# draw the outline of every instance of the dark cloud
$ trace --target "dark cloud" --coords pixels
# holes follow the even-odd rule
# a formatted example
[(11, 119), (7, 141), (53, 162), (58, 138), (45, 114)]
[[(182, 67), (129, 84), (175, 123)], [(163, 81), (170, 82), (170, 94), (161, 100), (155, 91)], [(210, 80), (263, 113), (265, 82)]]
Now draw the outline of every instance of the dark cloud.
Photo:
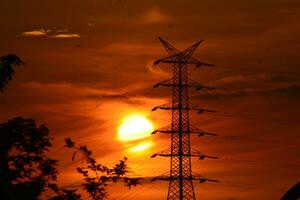
[(136, 95), (131, 95), (124, 93), (119, 93), (114, 91), (93, 89), (93, 88), (82, 87), (66, 83), (46, 84), (35, 82), (28, 82), (30, 83), (25, 83), (16, 88), (20, 92), (16, 93), (13, 91), (7, 91), (7, 95), (1, 96), (2, 105), (9, 106), (13, 107), (17, 105), (29, 107), (33, 106), (42, 105), (68, 105), (68, 104), (80, 101), (92, 101), (96, 102), (115, 101), (119, 101), (124, 102), (130, 104), (143, 104), (143, 101), (139, 100)]
[(194, 96), (193, 98), (205, 100), (223, 100), (226, 98), (234, 98), (245, 97), (253, 95), (257, 95), (261, 96), (272, 97), (278, 96), (285, 97), (291, 99), (298, 100), (300, 96), (300, 84), (293, 84), (289, 85), (274, 87), (266, 88), (258, 89), (260, 88), (254, 89), (239, 89), (233, 90), (235, 89), (229, 90), (218, 90), (214, 92), (204, 92), (201, 94)]
[(144, 103), (142, 100), (139, 100), (138, 96), (131, 96), (127, 94), (90, 94), (92, 95), (87, 95), (83, 97), (89, 100), (93, 100), (97, 101), (101, 100), (106, 101), (122, 101), (129, 104), (136, 105), (140, 105)]

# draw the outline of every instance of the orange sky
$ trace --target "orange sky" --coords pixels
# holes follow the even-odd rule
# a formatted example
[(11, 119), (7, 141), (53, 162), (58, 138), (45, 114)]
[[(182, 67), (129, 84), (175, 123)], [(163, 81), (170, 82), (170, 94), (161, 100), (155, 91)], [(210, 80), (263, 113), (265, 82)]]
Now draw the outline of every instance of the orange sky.
[[(183, 49), (200, 39), (205, 40), (194, 56), (205, 62), (217, 64), (215, 69), (189, 69), (190, 77), (206, 85), (215, 86), (218, 90), (212, 93), (204, 91), (192, 91), (191, 101), (204, 107), (218, 110), (219, 114), (192, 115), (192, 123), (202, 129), (222, 135), (218, 139), (192, 137), (193, 148), (211, 155), (218, 155), (221, 159), (217, 161), (206, 160), (202, 161), (194, 160), (192, 169), (206, 177), (228, 182), (254, 184), (286, 190), (300, 180), (300, 173), (295, 164), (300, 165), (299, 135), (300, 127), (299, 117), (300, 83), (299, 57), (300, 49), (300, 2), (296, 0), (229, 0), (225, 1), (215, 0), (126, 0), (45, 1), (31, 0), (1, 0), (0, 5), (0, 55), (14, 53), (18, 55), (26, 62), (26, 66), (17, 70), (16, 76), (0, 99), (0, 120), (4, 121), (9, 118), (18, 115), (34, 118), (40, 123), (46, 123), (54, 139), (54, 147), (50, 155), (60, 160), (60, 182), (65, 185), (80, 181), (80, 177), (74, 177), (76, 163), (71, 165), (71, 153), (63, 150), (63, 138), (71, 137), (80, 144), (87, 144), (102, 164), (112, 164), (124, 156), (128, 156), (130, 166), (136, 175), (145, 176), (160, 175), (168, 171), (168, 159), (162, 158), (149, 159), (150, 155), (168, 148), (170, 138), (158, 134), (144, 140), (154, 145), (145, 152), (137, 154), (127, 151), (134, 145), (117, 141), (117, 129), (123, 117), (130, 113), (141, 113), (149, 117), (156, 128), (170, 124), (168, 112), (150, 112), (153, 106), (167, 103), (171, 94), (168, 89), (153, 89), (152, 85), (171, 76), (170, 66), (152, 67), (152, 61), (167, 55), (156, 36), (161, 36), (173, 43), (179, 49)], [(248, 200), (264, 200), (279, 199), (284, 192), (262, 190), (206, 184), (201, 185), (194, 183), (198, 199), (213, 200), (239, 199)], [(130, 191), (120, 186), (112, 186), (110, 199), (165, 199), (167, 191), (167, 183), (156, 183), (137, 187)], [(242, 113), (243, 119), (224, 117), (224, 113)], [(249, 160), (266, 161), (250, 165), (244, 164), (240, 160)], [(238, 139), (227, 138), (222, 136), (238, 136)], [(114, 192), (116, 187), (122, 194)], [(238, 160), (229, 162), (228, 158)]]

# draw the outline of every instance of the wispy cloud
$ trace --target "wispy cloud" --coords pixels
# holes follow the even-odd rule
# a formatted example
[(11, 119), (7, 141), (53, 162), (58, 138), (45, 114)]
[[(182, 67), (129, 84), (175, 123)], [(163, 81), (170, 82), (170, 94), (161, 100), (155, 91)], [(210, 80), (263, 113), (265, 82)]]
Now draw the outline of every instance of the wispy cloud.
[(148, 61), (146, 65), (148, 70), (152, 73), (156, 75), (158, 75), (162, 77), (167, 77), (171, 75), (166, 71), (165, 71), (157, 65), (152, 64), (155, 62), (153, 60), (149, 60), (151, 61)]
[(201, 94), (194, 96), (194, 98), (214, 100), (218, 100), (228, 98), (246, 97), (253, 96), (278, 96), (280, 95), (286, 97), (290, 99), (299, 99), (300, 97), (300, 85), (295, 83), (296, 84), (288, 84), (275, 86), (271, 86), (262, 88), (244, 88), (240, 89), (224, 90), (220, 90), (208, 92), (204, 92)]
[(60, 34), (48, 36), (48, 37), (55, 38), (80, 38), (80, 35), (78, 34), (70, 33), (66, 33), (64, 34)]
[[(56, 97), (55, 103), (69, 103), (80, 100), (81, 101), (105, 101), (105, 100), (121, 102), (131, 104), (140, 104), (144, 103), (140, 100), (138, 101), (137, 96), (123, 92), (111, 90), (103, 90), (95, 89), (88, 87), (82, 87), (78, 86), (68, 83), (50, 83), (46, 84), (38, 82), (29, 82), (21, 84), (21, 87), (26, 91), (30, 91), (34, 93), (39, 93), (40, 99), (37, 101), (42, 102), (49, 104), (50, 102), (47, 101), (51, 96)], [(46, 93), (41, 93), (45, 90), (49, 91)]]
[(67, 29), (57, 29), (56, 32), (59, 33), (65, 33), (70, 31)]
[(22, 33), (21, 32), (21, 36), (28, 36), (26, 37), (30, 36), (28, 37), (32, 36), (34, 37), (35, 36), (44, 36), (48, 34), (51, 30), (44, 29), (40, 29), (38, 30), (26, 31)]
[(170, 17), (170, 16), (160, 9), (156, 7), (153, 7), (145, 11), (145, 13), (141, 16), (140, 21), (141, 23), (148, 24), (155, 24), (169, 21)]
[(23, 32), (18, 36), (30, 37), (34, 37), (41, 36), (53, 38), (80, 38), (80, 34), (74, 33), (69, 33), (69, 30), (67, 29), (59, 29), (55, 30), (47, 29), (41, 28), (43, 29), (28, 31)]

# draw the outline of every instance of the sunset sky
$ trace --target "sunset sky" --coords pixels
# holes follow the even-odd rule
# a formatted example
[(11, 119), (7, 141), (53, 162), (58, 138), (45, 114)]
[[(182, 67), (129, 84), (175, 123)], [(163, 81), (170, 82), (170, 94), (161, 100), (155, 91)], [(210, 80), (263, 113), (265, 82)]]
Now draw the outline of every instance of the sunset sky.
[[(10, 53), (14, 53), (23, 59), (26, 65), (17, 69), (13, 80), (3, 94), (0, 94), (0, 122), (16, 116), (30, 117), (49, 126), (54, 145), (50, 153), (52, 157), (59, 160), (60, 176), (59, 181), (61, 185), (68, 186), (79, 184), (82, 178), (76, 173), (75, 167), (81, 164), (80, 158), (72, 163), (72, 153), (63, 147), (65, 137), (71, 137), (78, 143), (88, 145), (100, 163), (112, 165), (125, 156), (128, 157), (133, 176), (158, 176), (169, 171), (169, 158), (158, 158), (150, 159), (151, 154), (169, 149), (169, 136), (159, 134), (151, 135), (147, 134), (129, 141), (117, 135), (123, 122), (134, 116), (144, 117), (147, 122), (141, 121), (148, 131), (169, 125), (171, 118), (170, 112), (162, 111), (151, 112), (152, 107), (171, 102), (171, 90), (163, 88), (152, 89), (155, 83), (171, 78), (172, 74), (172, 65), (153, 66), (153, 61), (168, 55), (156, 37), (161, 36), (182, 51), (199, 40), (203, 41), (194, 56), (203, 62), (212, 63), (217, 67), (190, 68), (189, 77), (205, 85), (217, 87), (215, 91), (190, 90), (191, 102), (205, 108), (214, 109), (218, 113), (191, 114), (191, 123), (203, 130), (218, 133), (220, 137), (191, 137), (193, 148), (206, 154), (220, 157), (220, 160), (203, 160), (193, 159), (193, 171), (208, 178), (220, 180), (217, 184), (194, 182), (197, 199), (210, 200), (268, 200), (279, 199), (289, 188), (300, 180), (300, 136), (300, 100), (300, 0), (140, 0), (0, 0), (0, 56)], [(142, 185), (129, 190), (121, 185), (109, 187), (110, 199), (132, 199), (155, 200), (166, 199), (168, 182), (156, 182)]]

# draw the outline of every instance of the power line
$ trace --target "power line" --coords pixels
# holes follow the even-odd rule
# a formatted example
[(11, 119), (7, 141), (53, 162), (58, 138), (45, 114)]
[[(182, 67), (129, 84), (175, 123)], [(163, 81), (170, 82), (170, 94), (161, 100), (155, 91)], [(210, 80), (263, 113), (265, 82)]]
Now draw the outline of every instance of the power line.
[[(256, 72), (273, 73), (281, 74), (286, 74), (292, 76), (300, 76), (300, 72), (292, 71), (277, 70), (271, 69), (272, 70), (266, 69), (255, 68), (247, 67), (236, 67), (230, 66), (216, 65), (216, 68), (214, 69), (224, 69), (237, 71), (241, 71), (246, 72), (244, 71), (250, 72), (248, 71)], [(297, 65), (300, 65), (300, 63), (297, 63)]]
[(218, 111), (212, 114), (214, 114), (223, 117), (235, 118), (242, 119), (260, 120), (274, 121), (276, 122), (287, 123), (291, 123), (300, 124), (300, 120), (290, 119), (276, 118), (272, 118), (260, 115), (261, 114), (255, 113), (237, 112), (226, 112)]
[(222, 159), (221, 157), (221, 160), (237, 162), (253, 165), (257, 164), (267, 166), (273, 166), (277, 165), (284, 168), (289, 168), (294, 167), (298, 169), (300, 168), (300, 164), (287, 162), (270, 161), (262, 160), (257, 160), (241, 159), (226, 158)]
[[(300, 167), (300, 163), (290, 162), (283, 161), (283, 162), (278, 161), (274, 160), (270, 161), (264, 160), (260, 160), (242, 159), (238, 159), (234, 158), (224, 157), (223, 154), (215, 154), (216, 158), (217, 159), (210, 159), (210, 161), (221, 162), (226, 162), (242, 164), (252, 165), (269, 167), (272, 166), (272, 167), (289, 168), (293, 167), (298, 170)], [(194, 151), (198, 151), (192, 148), (190, 148)]]
[(258, 160), (242, 159), (228, 158), (224, 157), (224, 158), (220, 156), (219, 159), (213, 160), (210, 161), (219, 162), (229, 162), (232, 164), (242, 164), (254, 166), (265, 167), (279, 168), (290, 169), (294, 169), (298, 170), (300, 168), (300, 164), (296, 163), (284, 162), (268, 161), (264, 160)]
[[(161, 169), (165, 166), (166, 166), (166, 164), (170, 161), (167, 160), (165, 161), (157, 168), (151, 172), (151, 174), (155, 174), (157, 171)], [(128, 198), (132, 196), (129, 190), (128, 192), (123, 195), (124, 196), (118, 197), (122, 200), (126, 200), (124, 199)], [(139, 189), (138, 193), (139, 192), (143, 189)], [(130, 193), (129, 194), (129, 195), (126, 194)], [(153, 182), (152, 185), (154, 184)], [(136, 193), (135, 191), (134, 193)]]
[[(291, 51), (296, 53), (300, 52), (300, 46), (298, 45), (291, 45), (287, 46), (279, 45), (268, 45), (253, 43), (236, 42), (234, 41), (226, 42), (226, 40), (221, 40), (223, 41), (218, 40), (218, 44), (220, 43), (227, 44), (222, 46), (222, 47), (226, 47), (231, 48), (229, 45), (239, 46), (255, 48), (260, 48), (268, 50), (272, 49), (283, 50)], [(290, 47), (293, 46), (293, 48)], [(214, 43), (213, 41), (212, 43)], [(294, 48), (295, 47), (297, 48)]]
[(207, 137), (204, 139), (216, 140), (231, 141), (235, 142), (248, 141), (255, 142), (255, 144), (264, 144), (268, 143), (270, 144), (281, 145), (285, 147), (285, 148), (290, 147), (298, 146), (298, 141), (293, 141), (295, 143), (290, 143), (292, 141), (288, 141), (290, 142), (288, 143), (284, 143), (283, 140), (270, 140), (259, 138), (256, 135), (255, 137), (251, 136), (231, 136), (225, 135), (227, 136), (222, 135), (218, 135), (218, 137)]
[(244, 183), (240, 183), (224, 181), (220, 181), (219, 183), (206, 183), (209, 184), (217, 186), (222, 185), (220, 186), (233, 187), (246, 189), (257, 190), (263, 190), (277, 192), (285, 192), (285, 190), (281, 188), (273, 187), (265, 185), (249, 184)]

